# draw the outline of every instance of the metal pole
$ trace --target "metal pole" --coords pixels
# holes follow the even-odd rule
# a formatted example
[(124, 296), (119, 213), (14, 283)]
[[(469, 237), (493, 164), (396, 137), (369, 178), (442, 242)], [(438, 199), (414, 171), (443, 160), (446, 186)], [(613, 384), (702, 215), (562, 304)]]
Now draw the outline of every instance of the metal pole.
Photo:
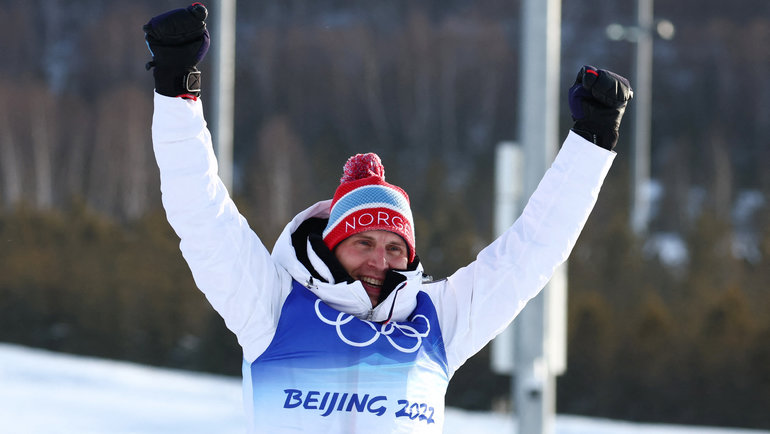
[[(555, 156), (558, 137), (558, 114), (561, 4), (560, 0), (525, 0), (522, 5), (522, 70), (520, 117), (520, 137), (525, 149), (525, 167), (524, 196), (529, 198)], [(540, 294), (530, 301), (515, 321), (515, 364), (516, 373), (514, 381), (515, 401), (519, 422), (518, 434), (552, 433), (555, 408), (555, 382), (549, 366), (547, 345), (548, 327), (546, 308), (550, 289), (546, 287)]]
[(213, 97), (212, 114), (212, 138), (219, 167), (219, 175), (225, 186), (232, 192), (233, 178), (233, 131), (235, 56), (235, 18), (236, 0), (218, 0), (213, 9), (212, 44), (214, 70), (212, 82)]
[[(520, 207), (522, 203), (523, 175), (524, 164), (521, 146), (513, 142), (500, 142), (496, 148), (495, 163), (495, 192), (494, 227), (495, 239), (503, 234), (507, 229), (511, 227), (515, 220), (520, 214)], [(491, 368), (496, 374), (514, 375), (514, 361), (515, 329), (511, 324), (492, 341), (492, 345), (490, 350)]]
[(648, 188), (650, 180), (650, 146), (652, 83), (653, 39), (653, 0), (637, 0), (637, 18), (638, 22), (636, 46), (635, 74), (634, 129), (633, 139), (634, 155), (632, 193), (633, 200), (631, 215), (631, 227), (635, 233), (642, 234), (646, 232), (649, 218), (649, 195)]

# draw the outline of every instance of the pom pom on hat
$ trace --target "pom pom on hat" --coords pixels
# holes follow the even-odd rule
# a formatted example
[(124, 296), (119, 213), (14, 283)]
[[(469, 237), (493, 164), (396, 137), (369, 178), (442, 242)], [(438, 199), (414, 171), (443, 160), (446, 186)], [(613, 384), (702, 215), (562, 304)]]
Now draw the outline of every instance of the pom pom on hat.
[(407, 193), (399, 187), (385, 182), (385, 169), (378, 155), (373, 153), (354, 155), (345, 163), (340, 185), (336, 190), (331, 206), (329, 221), (322, 238), (331, 251), (342, 241), (354, 234), (371, 230), (384, 230), (397, 234), (403, 238), (408, 248), (408, 259), (411, 264), (415, 257), (415, 244), (413, 219)]
[(353, 181), (371, 176), (376, 176), (385, 179), (385, 170), (378, 155), (374, 153), (368, 153), (364, 154), (357, 154), (349, 158), (345, 164), (343, 170), (343, 175), (340, 180), (340, 184)]

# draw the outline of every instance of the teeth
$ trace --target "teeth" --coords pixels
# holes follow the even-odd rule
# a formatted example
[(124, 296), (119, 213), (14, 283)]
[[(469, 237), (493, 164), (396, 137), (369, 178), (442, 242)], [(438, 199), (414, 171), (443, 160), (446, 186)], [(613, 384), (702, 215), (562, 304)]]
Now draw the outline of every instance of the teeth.
[(360, 280), (365, 283), (376, 286), (381, 286), (383, 282), (384, 281), (379, 280), (369, 277), (361, 277)]

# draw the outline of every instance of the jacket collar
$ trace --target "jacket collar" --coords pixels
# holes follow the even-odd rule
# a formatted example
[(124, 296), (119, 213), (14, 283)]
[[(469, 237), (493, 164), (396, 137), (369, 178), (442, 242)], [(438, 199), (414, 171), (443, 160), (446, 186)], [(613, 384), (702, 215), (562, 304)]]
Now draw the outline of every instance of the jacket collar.
[[(274, 261), (287, 270), (294, 280), (305, 286), (329, 306), (339, 311), (353, 315), (361, 319), (377, 322), (406, 320), (416, 307), (416, 296), (421, 287), (423, 270), (420, 264), (412, 271), (400, 271), (394, 272), (403, 276), (403, 281), (379, 304), (373, 309), (370, 300), (360, 281), (349, 281), (334, 282), (328, 270), (309, 270), (297, 257), (298, 253), (292, 242), (292, 234), (307, 220), (313, 218), (328, 219), (331, 199), (317, 203), (298, 214), (284, 229), (278, 239), (272, 253)], [(308, 250), (307, 255), (313, 256), (312, 252)]]

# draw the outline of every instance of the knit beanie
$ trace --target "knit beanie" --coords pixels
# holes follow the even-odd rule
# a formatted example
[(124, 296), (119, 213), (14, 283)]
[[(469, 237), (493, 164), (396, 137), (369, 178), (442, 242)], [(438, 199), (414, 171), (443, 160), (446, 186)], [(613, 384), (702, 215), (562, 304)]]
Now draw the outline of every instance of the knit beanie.
[(397, 234), (403, 238), (408, 248), (408, 259), (411, 264), (415, 257), (415, 244), (413, 220), (407, 193), (399, 187), (385, 182), (385, 171), (379, 156), (374, 153), (353, 155), (346, 162), (339, 186), (336, 190), (331, 205), (329, 221), (323, 233), (323, 240), (331, 251), (342, 241), (354, 234), (371, 230), (384, 230)]

